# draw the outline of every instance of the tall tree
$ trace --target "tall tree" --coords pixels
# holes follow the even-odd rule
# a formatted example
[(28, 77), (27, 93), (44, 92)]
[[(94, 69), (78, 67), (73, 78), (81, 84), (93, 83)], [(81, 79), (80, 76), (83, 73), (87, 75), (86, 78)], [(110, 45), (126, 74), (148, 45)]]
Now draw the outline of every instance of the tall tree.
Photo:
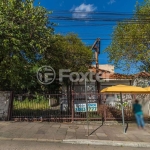
[(86, 72), (91, 64), (92, 62), (92, 52), (89, 47), (85, 46), (85, 45), (79, 38), (76, 34), (75, 34), (70, 33), (65, 36), (61, 35), (54, 35), (50, 42), (50, 48), (49, 46), (45, 52), (44, 51), (44, 56), (43, 60), (45, 64), (48, 64), (55, 68), (55, 69), (58, 74), (59, 69), (70, 69), (73, 73), (73, 71), (82, 72)]
[(53, 23), (50, 22), (48, 17), (51, 13), (44, 8), (40, 6), (33, 6), (34, 0), (1, 0), (0, 3), (0, 77), (1, 75), (0, 84), (0, 90), (5, 90), (16, 89), (14, 90), (23, 89), (32, 90), (43, 88), (49, 88), (49, 86), (39, 85), (36, 77), (36, 73), (37, 69), (43, 65), (50, 65), (54, 68), (57, 73), (59, 69), (70, 69), (73, 71), (83, 72), (87, 71), (88, 67), (91, 63), (92, 54), (90, 49), (84, 45), (78, 37), (74, 34), (69, 34), (65, 36), (59, 35), (53, 35)]
[[(54, 35), (50, 42), (50, 47), (46, 50), (43, 58), (42, 61), (43, 64), (47, 64), (51, 66), (55, 69), (57, 76), (58, 78), (59, 76), (59, 69), (70, 69), (71, 72), (67, 73), (69, 74), (72, 72), (81, 72), (83, 73), (88, 71), (89, 67), (92, 63), (92, 52), (90, 48), (86, 46), (85, 45), (79, 38), (76, 34), (68, 33), (70, 34), (64, 35), (66, 36), (60, 35)], [(68, 110), (72, 111), (71, 110), (71, 95), (72, 83), (69, 78), (65, 77), (67, 78), (63, 78), (63, 85), (64, 83), (67, 89), (67, 93), (68, 107), (69, 105)]]
[[(64, 36), (62, 35), (54, 35), (50, 42), (50, 47), (45, 51), (44, 56), (42, 60), (42, 64), (46, 64), (51, 66), (54, 68), (57, 75), (58, 78), (59, 76), (59, 69), (70, 69), (71, 72), (69, 74), (72, 72), (83, 72), (83, 73), (88, 71), (88, 69), (92, 62), (92, 52), (90, 48), (86, 46), (85, 45), (79, 38), (76, 34), (70, 33)], [(69, 86), (71, 82), (70, 81), (68, 78), (63, 79), (63, 83), (64, 83)], [(66, 72), (65, 74), (67, 74)]]
[(137, 4), (135, 13), (134, 14), (132, 18), (118, 23), (114, 30), (113, 34), (112, 35), (112, 41), (110, 45), (106, 48), (105, 52), (107, 52), (111, 63), (112, 62), (113, 62), (115, 66), (124, 69), (130, 68), (133, 63), (135, 67), (140, 70), (144, 70), (150, 72), (150, 23), (149, 25), (150, 19), (150, 0), (145, 0), (141, 5)]
[(49, 46), (49, 41), (53, 32), (52, 24), (49, 22), (48, 15), (52, 12), (49, 12), (44, 8), (40, 6), (35, 7), (33, 4), (35, 0), (1, 0), (0, 3), (0, 78), (1, 76), (0, 83), (0, 89), (4, 89), (25, 88), (31, 87), (34, 85), (36, 85), (33, 79), (34, 66), (39, 59), (41, 55)]

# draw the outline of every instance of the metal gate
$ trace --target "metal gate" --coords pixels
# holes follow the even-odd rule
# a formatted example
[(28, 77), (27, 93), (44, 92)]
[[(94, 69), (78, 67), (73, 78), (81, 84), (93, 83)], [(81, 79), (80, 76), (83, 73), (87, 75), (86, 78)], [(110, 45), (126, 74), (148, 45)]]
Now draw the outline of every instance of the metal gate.
[[(17, 121), (45, 121), (64, 122), (83, 121), (88, 119), (90, 121), (111, 120), (121, 120), (121, 111), (120, 107), (113, 106), (106, 103), (103, 100), (101, 95), (97, 93), (87, 93), (85, 96), (85, 93), (74, 93), (73, 90), (71, 94), (56, 93), (54, 94), (29, 94), (31, 95), (25, 94), (15, 94), (14, 97), (13, 101), (12, 118), (10, 119)], [(129, 120), (133, 118), (132, 112), (132, 108), (130, 106), (126, 106), (125, 109), (125, 118)]]
[[(24, 120), (31, 121), (53, 121), (57, 122), (66, 121), (85, 120), (88, 118), (87, 117), (92, 120), (101, 120), (102, 116), (99, 111), (99, 108), (98, 95), (96, 94), (87, 93), (86, 95), (83, 93), (73, 93), (73, 92), (69, 95), (60, 93), (54, 94), (29, 94), (31, 95), (25, 94), (15, 94), (14, 96), (13, 103), (12, 116), (12, 120), (21, 121), (26, 121)], [(87, 97), (87, 104), (85, 97)], [(88, 107), (88, 112), (87, 110)]]

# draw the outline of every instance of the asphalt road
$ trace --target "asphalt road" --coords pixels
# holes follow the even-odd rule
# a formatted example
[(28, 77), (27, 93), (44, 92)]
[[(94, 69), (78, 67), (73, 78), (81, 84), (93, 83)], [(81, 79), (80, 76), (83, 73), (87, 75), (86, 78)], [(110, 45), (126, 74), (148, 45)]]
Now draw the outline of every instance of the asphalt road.
[(102, 146), (86, 145), (79, 145), (71, 144), (67, 144), (52, 142), (43, 142), (27, 141), (16, 141), (0, 140), (0, 150), (149, 150), (149, 148), (140, 148), (124, 147), (118, 147), (106, 146)]

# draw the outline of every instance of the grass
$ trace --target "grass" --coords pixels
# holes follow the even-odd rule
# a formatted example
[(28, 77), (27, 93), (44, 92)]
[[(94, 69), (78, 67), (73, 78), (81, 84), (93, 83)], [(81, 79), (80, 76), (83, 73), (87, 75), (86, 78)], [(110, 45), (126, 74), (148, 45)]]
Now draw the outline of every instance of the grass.
[(44, 99), (39, 101), (35, 100), (37, 99), (33, 100), (26, 99), (22, 101), (16, 100), (14, 100), (13, 104), (13, 108), (14, 110), (19, 109), (30, 109), (35, 110), (40, 109), (40, 110), (48, 108), (46, 109), (50, 109), (49, 102), (48, 100), (44, 100)]
[[(34, 118), (42, 116), (44, 117), (52, 115), (58, 115), (60, 112), (60, 110), (57, 110), (51, 109), (51, 106), (49, 106), (49, 100), (47, 99), (30, 99), (32, 100), (26, 99), (22, 101), (15, 99), (13, 103), (13, 117), (20, 117), (18, 116), (25, 117), (36, 117)], [(55, 100), (57, 99), (52, 99)]]

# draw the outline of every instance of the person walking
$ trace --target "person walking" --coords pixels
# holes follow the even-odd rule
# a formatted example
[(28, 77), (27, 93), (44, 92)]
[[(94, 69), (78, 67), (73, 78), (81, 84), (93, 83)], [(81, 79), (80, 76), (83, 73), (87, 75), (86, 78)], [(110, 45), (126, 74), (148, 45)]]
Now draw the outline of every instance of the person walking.
[(138, 127), (139, 128), (143, 128), (144, 130), (145, 125), (144, 118), (143, 120), (143, 115), (142, 106), (140, 105), (138, 100), (136, 99), (134, 104), (133, 105), (133, 112), (135, 116)]

